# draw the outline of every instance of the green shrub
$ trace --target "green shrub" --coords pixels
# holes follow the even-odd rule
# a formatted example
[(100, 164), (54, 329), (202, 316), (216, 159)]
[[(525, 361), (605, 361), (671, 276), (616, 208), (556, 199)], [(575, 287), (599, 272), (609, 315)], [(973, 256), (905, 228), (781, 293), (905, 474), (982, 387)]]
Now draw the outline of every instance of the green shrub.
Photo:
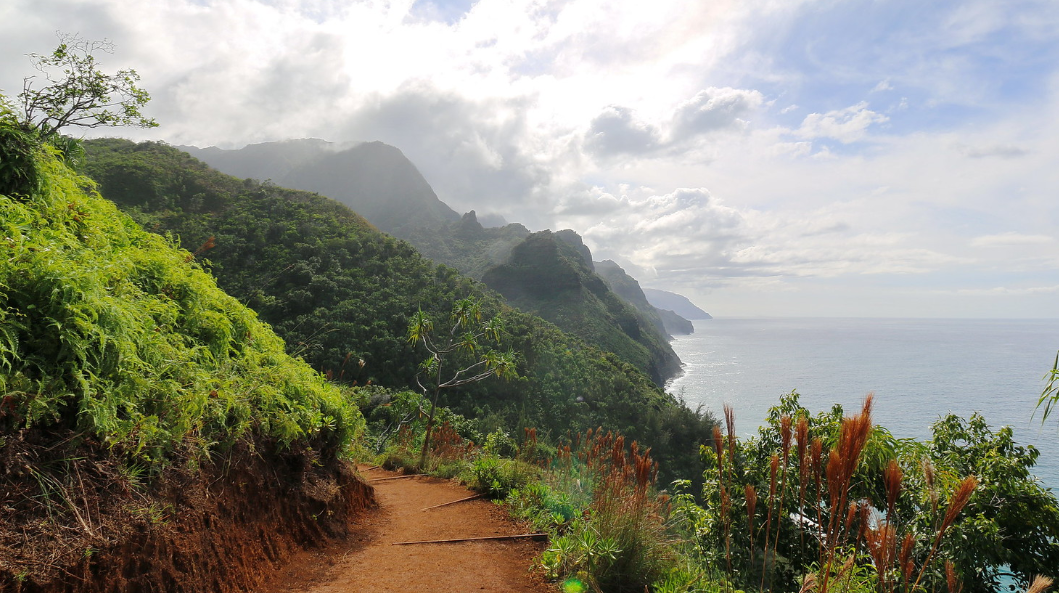
[(536, 473), (536, 468), (514, 459), (506, 459), (484, 452), (471, 463), (471, 473), (472, 477), (471, 486), (478, 491), (486, 493), (492, 498), (501, 499), (507, 498), (512, 492), (524, 487)]
[[(202, 443), (232, 442), (253, 429), (287, 447), (298, 441), (332, 455), (344, 452), (364, 427), (361, 415), (339, 390), (301, 361), (286, 355), (283, 342), (246, 307), (222, 292), (188, 252), (175, 247), (173, 240), (146, 232), (95, 192), (93, 182), (72, 172), (51, 146), (39, 146), (30, 156), (40, 177), (37, 185), (7, 171), (0, 175), (0, 245), (0, 392), (5, 394), (0, 412), (0, 430), (37, 426), (57, 426), (88, 432), (124, 454), (159, 461), (180, 442), (190, 438)], [(10, 149), (22, 150), (17, 130), (0, 124), (0, 162), (10, 162)]]

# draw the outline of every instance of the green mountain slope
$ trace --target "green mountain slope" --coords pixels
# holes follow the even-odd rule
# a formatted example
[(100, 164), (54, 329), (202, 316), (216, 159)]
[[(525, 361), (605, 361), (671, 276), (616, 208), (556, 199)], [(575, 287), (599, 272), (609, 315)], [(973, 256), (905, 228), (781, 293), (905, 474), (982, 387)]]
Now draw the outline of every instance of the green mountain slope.
[(395, 147), (379, 142), (368, 142), (342, 148), (321, 140), (312, 139), (256, 144), (236, 150), (224, 150), (213, 147), (206, 149), (180, 147), (219, 170), (237, 177), (271, 181), (281, 186), (320, 193), (346, 205), (383, 231), (405, 238), (415, 229), (434, 226), (459, 220), (459, 215), (440, 200), (415, 166)]
[(522, 224), (512, 223), (501, 227), (487, 228), (478, 222), (476, 214), (473, 210), (463, 216), (460, 221), (441, 225), (412, 234), (407, 238), (419, 251), (432, 260), (458, 269), (463, 275), (480, 280), (489, 268), (506, 262), (513, 248), (531, 234)]
[(712, 419), (687, 409), (652, 384), (651, 379), (617, 357), (563, 333), (542, 319), (506, 307), (482, 286), (420, 256), (409, 244), (385, 235), (340, 204), (321, 196), (233, 178), (212, 170), (186, 154), (165, 145), (111, 140), (87, 141), (89, 174), (100, 183), (100, 191), (156, 232), (171, 232), (190, 250), (211, 243), (216, 246), (203, 253), (222, 287), (248, 304), (286, 340), (291, 350), (334, 377), (397, 387), (411, 386), (419, 358), (404, 337), (409, 317), (419, 308), (438, 316), (449, 313), (453, 300), (470, 295), (484, 299), (489, 314), (502, 310), (509, 330), (504, 345), (519, 353), (521, 379), (512, 382), (486, 381), (446, 395), (445, 404), (488, 425), (515, 430), (531, 425), (554, 435), (600, 426), (625, 431), (629, 437), (655, 447), (659, 458), (682, 470), (697, 464), (697, 444), (708, 439)]
[[(507, 263), (513, 249), (531, 233), (519, 223), (496, 228), (483, 228), (473, 211), (461, 217), (440, 201), (412, 163), (396, 148), (376, 141), (344, 148), (319, 140), (290, 140), (252, 145), (236, 150), (182, 148), (225, 173), (245, 178), (270, 179), (282, 186), (320, 193), (345, 204), (380, 229), (405, 240), (430, 259), (455, 268), (474, 279), (483, 279), (491, 268)], [(667, 332), (654, 308), (645, 303), (616, 301), (605, 283), (596, 295), (564, 299), (564, 310), (551, 315), (549, 299), (522, 299), (515, 305), (544, 317), (561, 328), (621, 357), (651, 375), (659, 386), (680, 371), (680, 361), (669, 345)], [(588, 279), (593, 275), (591, 253), (574, 231), (564, 230), (554, 234), (581, 254), (589, 269), (584, 280), (598, 289), (598, 279)], [(549, 264), (558, 271), (564, 264), (557, 260)], [(625, 304), (632, 304), (633, 311), (621, 311)]]
[(490, 268), (483, 276), (483, 282), (503, 295), (514, 306), (534, 313), (622, 358), (647, 373), (660, 385), (680, 370), (680, 362), (667, 343), (665, 335), (649, 320), (615, 294), (591, 268), (591, 257), (557, 233), (544, 231), (531, 235), (514, 247), (506, 263)]
[(664, 309), (672, 311), (684, 318), (692, 320), (699, 319), (712, 319), (711, 315), (694, 304), (687, 297), (671, 292), (657, 289), (643, 288), (644, 295), (652, 305), (659, 309)]
[[(283, 342), (250, 310), (221, 291), (211, 277), (166, 238), (146, 232), (93, 191), (91, 182), (69, 170), (57, 156), (37, 148), (31, 158), (37, 169), (25, 183), (4, 183), (7, 193), (0, 196), (0, 232), (3, 254), (0, 260), (0, 390), (5, 394), (0, 412), (0, 432), (35, 426), (80, 430), (130, 455), (157, 461), (185, 440), (231, 441), (254, 431), (287, 444), (303, 440), (334, 454), (344, 450), (364, 423), (357, 409), (308, 365), (285, 354)], [(20, 134), (16, 127), (0, 124), (5, 163), (12, 163), (9, 139)], [(11, 169), (3, 170), (4, 178), (11, 180)]]

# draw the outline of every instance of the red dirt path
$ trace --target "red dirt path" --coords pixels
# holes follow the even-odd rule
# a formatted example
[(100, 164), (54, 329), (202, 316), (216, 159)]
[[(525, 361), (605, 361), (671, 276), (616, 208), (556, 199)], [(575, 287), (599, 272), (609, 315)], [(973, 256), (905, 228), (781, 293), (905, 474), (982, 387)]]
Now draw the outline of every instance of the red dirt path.
[(464, 538), (528, 533), (528, 529), (513, 522), (501, 508), (483, 498), (425, 511), (421, 509), (470, 496), (474, 493), (450, 481), (419, 476), (405, 479), (375, 481), (380, 478), (397, 476), (393, 472), (361, 466), (360, 471), (375, 489), (378, 508), (361, 514), (355, 540), (323, 551), (307, 554), (293, 562), (291, 568), (264, 589), (269, 593), (326, 593), (404, 591), (450, 593), (474, 591), (528, 593), (554, 593), (558, 587), (545, 581), (535, 567), (544, 543), (527, 540), (493, 541), (395, 546), (394, 542)]

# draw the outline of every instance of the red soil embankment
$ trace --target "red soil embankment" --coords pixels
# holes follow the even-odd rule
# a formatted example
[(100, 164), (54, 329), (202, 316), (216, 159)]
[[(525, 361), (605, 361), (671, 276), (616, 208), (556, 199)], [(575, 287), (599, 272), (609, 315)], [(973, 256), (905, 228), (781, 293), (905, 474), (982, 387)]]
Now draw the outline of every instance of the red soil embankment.
[(313, 452), (277, 452), (266, 443), (240, 447), (203, 461), (201, 469), (174, 462), (146, 488), (136, 486), (125, 469), (100, 447), (83, 444), (68, 452), (54, 446), (55, 438), (41, 438), (30, 431), (8, 437), (0, 454), (0, 592), (40, 593), (153, 592), (230, 592), (254, 590), (303, 551), (347, 537), (358, 529), (364, 510), (374, 504), (372, 489), (358, 478), (347, 462), (313, 463)]

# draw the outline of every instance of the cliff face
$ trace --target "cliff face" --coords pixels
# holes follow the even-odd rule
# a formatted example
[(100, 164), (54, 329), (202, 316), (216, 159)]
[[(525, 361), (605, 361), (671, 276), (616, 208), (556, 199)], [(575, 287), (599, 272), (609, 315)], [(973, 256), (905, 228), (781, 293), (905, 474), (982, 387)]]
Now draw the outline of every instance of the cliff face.
[(666, 336), (659, 326), (613, 292), (604, 280), (590, 267), (591, 257), (587, 247), (571, 243), (570, 238), (547, 230), (529, 236), (513, 249), (507, 262), (489, 269), (481, 278), (488, 286), (501, 293), (512, 305), (534, 313), (564, 329), (623, 358), (647, 373), (660, 385), (680, 371), (680, 361), (669, 345)]
[(684, 318), (692, 320), (703, 319), (712, 319), (711, 315), (694, 304), (687, 298), (679, 294), (667, 291), (655, 289), (645, 288), (643, 292), (650, 303), (657, 308), (662, 309), (667, 309), (674, 312)]
[(638, 282), (630, 276), (616, 263), (608, 260), (594, 264), (596, 271), (616, 294), (640, 312), (646, 319), (650, 321), (661, 334), (667, 336), (682, 334), (690, 334), (694, 332), (694, 328), (691, 322), (670, 310), (658, 309), (649, 302)]
[(459, 215), (440, 200), (415, 166), (398, 148), (379, 142), (368, 142), (342, 148), (321, 140), (292, 140), (252, 145), (236, 150), (210, 148), (180, 147), (190, 154), (220, 171), (237, 177), (271, 181), (280, 186), (319, 193), (346, 205), (384, 232), (404, 237), (415, 229), (431, 227), (460, 220)]

